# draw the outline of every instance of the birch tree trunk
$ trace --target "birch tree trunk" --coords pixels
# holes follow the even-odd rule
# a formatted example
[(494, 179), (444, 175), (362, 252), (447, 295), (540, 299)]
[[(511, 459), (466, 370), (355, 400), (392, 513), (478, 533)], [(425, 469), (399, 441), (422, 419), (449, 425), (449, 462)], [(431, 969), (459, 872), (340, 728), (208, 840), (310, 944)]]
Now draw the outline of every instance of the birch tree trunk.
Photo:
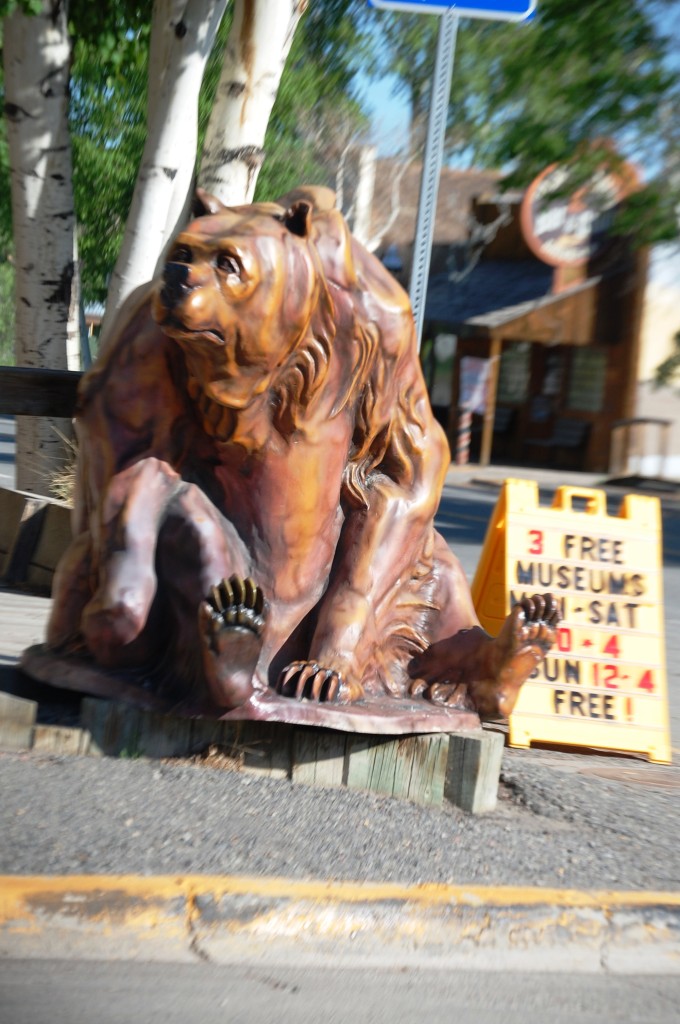
[[(79, 365), (79, 300), (78, 277), (74, 257), (75, 235), (71, 150), (67, 118), (71, 51), (67, 25), (67, 4), (58, 0), (44, 0), (41, 14), (28, 17), (17, 8), (4, 21), (5, 110), (7, 118), (16, 267), (16, 358), (18, 366), (77, 369)], [(51, 477), (69, 457), (59, 433), (69, 435), (70, 421), (20, 416), (17, 422), (17, 488), (47, 494)]]
[(111, 278), (100, 342), (100, 351), (105, 346), (117, 313), (134, 290), (151, 279), (164, 255), (164, 251), (188, 208), (196, 158), (198, 127), (198, 98), (206, 62), (226, 5), (226, 0), (153, 0), (148, 95), (147, 137), (121, 249)]
[(200, 186), (227, 205), (236, 205), (252, 201), (258, 174), (264, 158), (263, 148), (266, 130), (284, 67), (298, 23), (307, 6), (307, 0), (234, 0), (233, 22), (225, 52), (221, 76), (205, 139), (198, 179)]
[[(377, 150), (375, 146), (360, 146), (357, 155), (357, 167), (356, 184), (354, 200), (354, 213), (352, 231), (356, 238), (365, 245), (370, 239), (370, 232), (375, 189)], [(377, 244), (372, 247), (377, 249)]]

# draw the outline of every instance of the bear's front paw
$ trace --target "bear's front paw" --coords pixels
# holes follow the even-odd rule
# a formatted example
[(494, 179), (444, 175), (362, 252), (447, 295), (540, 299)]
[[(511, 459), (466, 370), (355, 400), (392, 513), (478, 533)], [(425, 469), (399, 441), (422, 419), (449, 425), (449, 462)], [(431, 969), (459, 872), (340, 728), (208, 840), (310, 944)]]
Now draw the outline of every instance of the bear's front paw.
[(363, 697), (363, 688), (358, 684), (348, 684), (338, 671), (326, 668), (313, 661), (295, 661), (288, 665), (280, 674), (277, 685), (277, 690), (281, 695), (301, 700), (305, 699), (320, 702), (350, 703)]

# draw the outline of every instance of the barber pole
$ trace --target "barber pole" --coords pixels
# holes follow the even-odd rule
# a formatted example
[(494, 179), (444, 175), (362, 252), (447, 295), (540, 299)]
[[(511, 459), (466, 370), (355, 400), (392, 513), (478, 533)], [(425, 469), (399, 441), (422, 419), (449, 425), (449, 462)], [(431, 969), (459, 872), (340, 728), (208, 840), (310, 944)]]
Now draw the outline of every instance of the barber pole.
[(459, 410), (455, 461), (457, 465), (466, 465), (469, 461), (469, 453), (471, 437), (472, 412), (464, 409)]

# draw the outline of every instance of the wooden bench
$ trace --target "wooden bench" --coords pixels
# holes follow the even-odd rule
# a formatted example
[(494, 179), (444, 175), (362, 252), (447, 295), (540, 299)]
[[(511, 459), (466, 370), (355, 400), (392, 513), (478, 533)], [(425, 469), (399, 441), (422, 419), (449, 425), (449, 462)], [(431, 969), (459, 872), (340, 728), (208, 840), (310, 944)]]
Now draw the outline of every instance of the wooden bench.
[(514, 407), (506, 407), (497, 407), (495, 411), (493, 430), (494, 434), (504, 435), (509, 433), (514, 425), (516, 410)]
[[(512, 433), (516, 418), (516, 408), (511, 406), (497, 406), (494, 413), (493, 430), (493, 445), (499, 444), (503, 450), (508, 445), (503, 443)], [(484, 416), (474, 416), (471, 430), (471, 451), (474, 458), (478, 457), (482, 434), (483, 434)], [(455, 442), (455, 438), (451, 438), (452, 447)], [(493, 453), (498, 454), (495, 448)]]
[(78, 384), (83, 374), (79, 371), (57, 370), (38, 368), (2, 366), (0, 370), (0, 415), (26, 415), (71, 418), (75, 412)]
[(57, 564), (71, 542), (71, 508), (64, 503), (47, 497), (0, 487), (0, 586), (20, 589), (41, 595), (49, 595)]
[[(71, 540), (70, 510), (65, 503), (45, 496), (26, 493), (0, 487), (0, 585), (30, 590), (37, 594), (49, 593), (56, 565)], [(1, 366), (0, 371), (0, 415), (72, 418), (76, 409), (78, 385), (83, 374), (79, 371), (57, 370), (42, 368)]]

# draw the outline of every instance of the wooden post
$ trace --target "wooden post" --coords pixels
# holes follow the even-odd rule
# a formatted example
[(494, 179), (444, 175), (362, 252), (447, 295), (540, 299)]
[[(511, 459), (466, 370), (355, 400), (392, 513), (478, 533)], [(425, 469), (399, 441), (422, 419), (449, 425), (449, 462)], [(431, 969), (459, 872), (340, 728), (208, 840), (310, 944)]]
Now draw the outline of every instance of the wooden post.
[(493, 442), (493, 433), (496, 405), (497, 388), (500, 365), (500, 357), (502, 346), (501, 340), (494, 336), (491, 341), (489, 379), (488, 377), (486, 405), (482, 432), (480, 456), (480, 466), (489, 466)]
[(343, 786), (343, 775), (347, 734), (321, 729), (301, 727), (294, 730), (291, 765), (292, 781), (324, 787)]
[(458, 807), (471, 813), (481, 813), (493, 811), (496, 807), (504, 738), (502, 734), (484, 730), (474, 733), (450, 734), (449, 752), (444, 789), (444, 796)]
[(35, 701), (22, 698), (0, 691), (0, 749), (7, 751), (26, 750), (31, 748), (38, 705)]
[(81, 728), (52, 725), (39, 725), (34, 728), (32, 750), (38, 753), (64, 755), (84, 755), (89, 752), (90, 738), (89, 732)]

